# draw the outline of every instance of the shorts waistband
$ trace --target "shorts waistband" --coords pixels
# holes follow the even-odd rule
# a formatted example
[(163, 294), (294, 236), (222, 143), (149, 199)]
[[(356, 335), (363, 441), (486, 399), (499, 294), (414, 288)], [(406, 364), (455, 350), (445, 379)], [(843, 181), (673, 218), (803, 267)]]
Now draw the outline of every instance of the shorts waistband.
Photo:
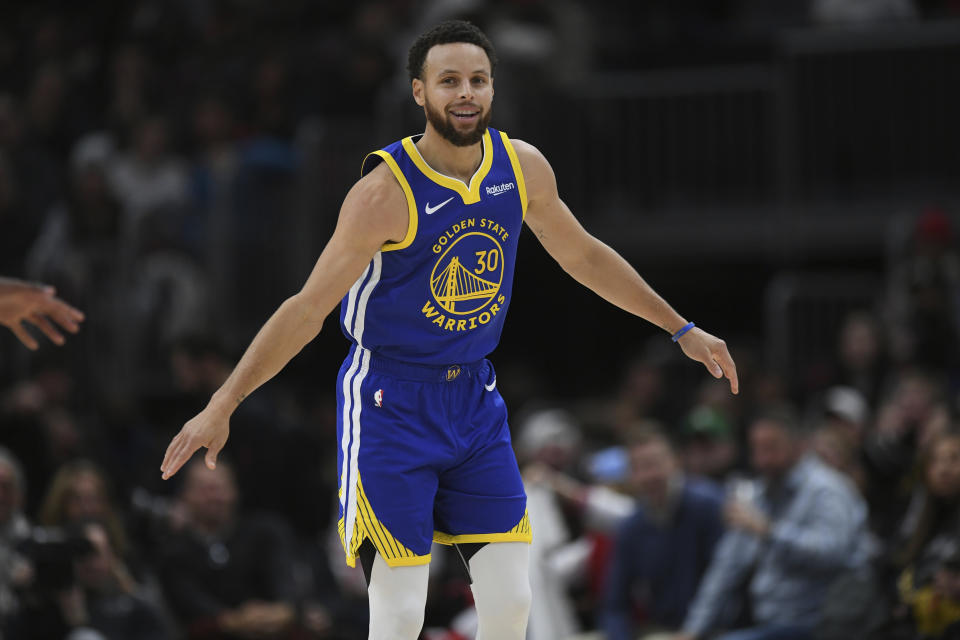
[(370, 352), (369, 363), (370, 370), (383, 374), (390, 375), (401, 379), (426, 382), (451, 382), (476, 377), (484, 368), (489, 367), (488, 361), (483, 359), (467, 363), (462, 363), (443, 365), (430, 365), (413, 363), (397, 360), (380, 355), (374, 352)]

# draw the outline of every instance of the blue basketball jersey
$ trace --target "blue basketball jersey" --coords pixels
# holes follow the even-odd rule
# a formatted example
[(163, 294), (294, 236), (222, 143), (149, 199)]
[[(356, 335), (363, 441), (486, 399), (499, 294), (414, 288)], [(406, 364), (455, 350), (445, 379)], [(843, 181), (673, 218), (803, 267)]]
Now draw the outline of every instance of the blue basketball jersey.
[(389, 358), (428, 365), (474, 362), (485, 357), (497, 346), (511, 297), (516, 250), (527, 204), (524, 179), (513, 146), (506, 134), (489, 128), (482, 138), (483, 158), (469, 185), (435, 171), (423, 160), (411, 136), (366, 156), (360, 174), (365, 175), (381, 162), (385, 162), (406, 194), (409, 220), (407, 233), (401, 242), (384, 244), (341, 302), (341, 329), (355, 344)]

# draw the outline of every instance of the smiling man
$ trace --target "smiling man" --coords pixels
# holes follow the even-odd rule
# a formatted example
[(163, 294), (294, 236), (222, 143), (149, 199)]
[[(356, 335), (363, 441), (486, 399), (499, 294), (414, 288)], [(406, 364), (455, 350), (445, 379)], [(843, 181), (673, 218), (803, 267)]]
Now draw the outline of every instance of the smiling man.
[(723, 341), (694, 327), (657, 295), (622, 257), (585, 231), (560, 199), (552, 168), (536, 148), (489, 127), (496, 56), (488, 38), (470, 23), (455, 21), (441, 24), (415, 40), (408, 61), (413, 98), (426, 112), (426, 131), (369, 154), (362, 164), (362, 177), (345, 197), (337, 227), (302, 290), (284, 302), (260, 331), (231, 375), (200, 414), (188, 422), (171, 442), (160, 470), (169, 479), (199, 447), (207, 447), (207, 464), (212, 467), (229, 434), (229, 417), (245, 396), (272, 377), (320, 331), (324, 319), (339, 300), (341, 327), (352, 344), (338, 376), (340, 532), (348, 565), (360, 558), (369, 586), (371, 640), (415, 640), (423, 622), (432, 541), (455, 545), (471, 578), (479, 620), (478, 640), (523, 640), (531, 597), (527, 576), (530, 529), (523, 486), (511, 446), (506, 409), (496, 386), (496, 374), (486, 356), (497, 346), (510, 300), (517, 243), (524, 221), (568, 274), (608, 301), (670, 332), (687, 356), (704, 364), (713, 376), (729, 378), (733, 392), (737, 391), (736, 369)]

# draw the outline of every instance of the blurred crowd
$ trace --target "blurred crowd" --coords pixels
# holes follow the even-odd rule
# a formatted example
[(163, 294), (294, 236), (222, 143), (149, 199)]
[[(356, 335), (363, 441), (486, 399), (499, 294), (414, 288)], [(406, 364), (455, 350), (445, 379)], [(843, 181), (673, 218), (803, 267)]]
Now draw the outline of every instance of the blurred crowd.
[[(532, 82), (567, 84), (581, 72), (683, 62), (722, 40), (736, 56), (753, 34), (782, 26), (950, 16), (960, 9), (955, 1), (799, 1), (772, 11), (766, 2), (549, 2), (542, 0), (293, 2), (135, 1), (7, 3), (0, 13), (0, 275), (48, 282), (89, 319), (65, 347), (29, 353), (8, 334), (0, 336), (0, 629), (7, 639), (315, 638), (349, 640), (365, 637), (366, 601), (363, 573), (343, 566), (336, 529), (335, 448), (332, 379), (346, 344), (339, 336), (243, 403), (235, 414), (224, 460), (213, 472), (195, 463), (165, 484), (158, 469), (166, 443), (223, 382), (244, 346), (275, 305), (300, 285), (325, 238), (360, 157), (314, 153), (317, 136), (372, 135), (384, 93), (402, 83), (406, 47), (422, 27), (445, 17), (471, 17), (489, 31), (503, 52), (505, 117), (510, 118), (509, 86), (521, 97)], [(667, 340), (635, 358), (604, 397), (537, 398), (537, 372), (514, 362), (500, 384), (510, 408), (534, 524), (532, 640), (601, 636), (617, 640), (649, 634), (698, 638), (739, 628), (780, 635), (742, 635), (737, 638), (955, 637), (960, 616), (960, 437), (955, 433), (960, 367), (960, 262), (949, 215), (932, 208), (919, 218), (909, 244), (889, 270), (884, 303), (845, 318), (834, 349), (808, 369), (788, 375), (765, 367), (764, 354), (748, 344), (730, 346), (742, 369), (740, 397), (712, 381), (698, 386)], [(425, 639), (469, 639), (475, 624), (467, 577), (445, 547), (434, 552)], [(509, 81), (508, 68), (543, 70)], [(388, 141), (363, 139), (361, 150)]]

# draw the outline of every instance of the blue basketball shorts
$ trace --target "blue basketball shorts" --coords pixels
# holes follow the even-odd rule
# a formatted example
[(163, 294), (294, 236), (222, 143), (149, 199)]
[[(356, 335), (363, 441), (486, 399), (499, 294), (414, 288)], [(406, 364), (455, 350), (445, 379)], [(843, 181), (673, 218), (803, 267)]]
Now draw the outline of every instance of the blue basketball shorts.
[(390, 566), (409, 566), (429, 563), (432, 541), (447, 544), (474, 542), (531, 541), (524, 489), (511, 442), (505, 405), (496, 387), (496, 375), (490, 361), (444, 366), (427, 366), (390, 360), (354, 344), (339, 372), (337, 386), (338, 407), (339, 531), (348, 565), (354, 566), (360, 545), (368, 539)]

